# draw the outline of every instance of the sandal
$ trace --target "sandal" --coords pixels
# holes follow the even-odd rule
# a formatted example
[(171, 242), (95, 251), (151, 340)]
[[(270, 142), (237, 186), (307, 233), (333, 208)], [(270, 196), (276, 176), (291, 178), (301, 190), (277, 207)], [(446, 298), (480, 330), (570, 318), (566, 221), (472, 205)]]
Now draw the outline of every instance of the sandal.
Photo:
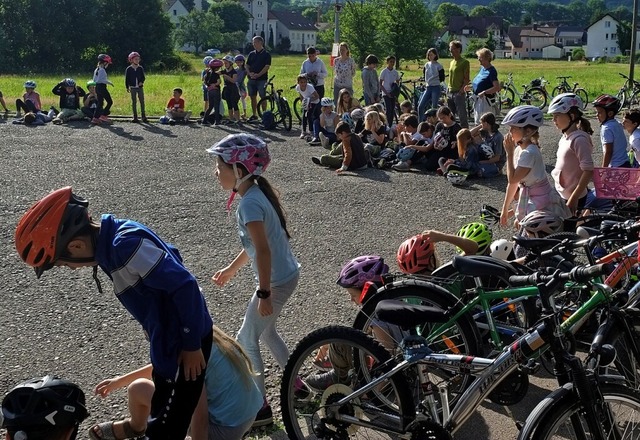
[[(95, 425), (88, 430), (89, 436), (92, 440), (116, 440), (135, 439), (144, 436), (146, 429), (141, 431), (134, 431), (131, 427), (130, 420), (125, 420), (122, 426), (125, 437), (121, 438), (116, 437), (113, 429), (114, 421), (105, 422)], [(99, 428), (100, 434), (96, 433), (96, 428)]]

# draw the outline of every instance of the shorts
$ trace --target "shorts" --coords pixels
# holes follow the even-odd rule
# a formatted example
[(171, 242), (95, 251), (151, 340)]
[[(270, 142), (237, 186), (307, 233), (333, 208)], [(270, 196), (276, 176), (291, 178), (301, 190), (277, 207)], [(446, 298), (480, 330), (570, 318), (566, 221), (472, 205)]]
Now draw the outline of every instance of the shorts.
[(266, 86), (267, 80), (253, 80), (249, 79), (247, 83), (248, 96), (255, 96), (259, 94), (261, 98), (264, 98), (266, 94)]

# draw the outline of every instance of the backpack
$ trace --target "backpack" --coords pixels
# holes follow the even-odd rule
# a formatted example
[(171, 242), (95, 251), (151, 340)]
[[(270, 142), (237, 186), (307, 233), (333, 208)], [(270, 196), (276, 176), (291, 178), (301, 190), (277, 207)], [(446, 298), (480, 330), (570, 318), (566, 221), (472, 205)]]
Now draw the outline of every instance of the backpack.
[(266, 111), (262, 113), (262, 125), (265, 130), (271, 130), (275, 129), (277, 124), (276, 123), (273, 113), (269, 110)]
[(444, 69), (440, 69), (438, 72), (440, 82), (444, 82), (445, 78), (445, 73)]

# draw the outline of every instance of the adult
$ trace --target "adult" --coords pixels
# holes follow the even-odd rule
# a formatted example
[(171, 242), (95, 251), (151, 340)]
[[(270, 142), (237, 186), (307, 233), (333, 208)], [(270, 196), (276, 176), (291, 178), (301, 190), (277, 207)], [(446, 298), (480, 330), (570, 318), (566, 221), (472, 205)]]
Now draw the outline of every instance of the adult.
[(487, 48), (482, 48), (476, 51), (477, 58), (481, 66), (479, 71), (473, 80), (470, 86), (465, 87), (471, 90), (476, 98), (474, 102), (474, 116), (475, 124), (480, 124), (480, 119), (483, 114), (487, 112), (497, 113), (495, 105), (497, 99), (497, 93), (501, 90), (501, 86), (498, 80), (498, 74), (496, 69), (491, 63), (494, 54)]
[(248, 78), (247, 86), (247, 90), (251, 100), (252, 111), (252, 115), (248, 120), (249, 122), (258, 121), (257, 110), (257, 95), (259, 94), (261, 98), (264, 98), (266, 91), (266, 85), (268, 78), (268, 73), (271, 63), (271, 55), (264, 47), (264, 42), (263, 38), (259, 36), (255, 36), (252, 40), (254, 51), (250, 52), (245, 64)]
[(307, 51), (308, 58), (301, 64), (300, 74), (305, 74), (309, 82), (318, 94), (320, 99), (324, 98), (325, 91), (325, 87), (324, 85), (325, 79), (328, 75), (327, 70), (322, 60), (318, 57), (318, 53), (315, 47), (309, 47)]
[(334, 73), (333, 88), (334, 102), (338, 102), (338, 96), (341, 89), (348, 89), (352, 97), (354, 95), (353, 84), (353, 78), (356, 72), (356, 62), (351, 58), (348, 43), (342, 42), (339, 45), (339, 57), (334, 59)]
[(457, 40), (449, 42), (449, 49), (453, 58), (449, 66), (448, 91), (448, 104), (457, 116), (460, 124), (463, 128), (468, 128), (468, 122), (466, 110), (466, 97), (465, 86), (469, 84), (470, 74), (470, 65), (468, 61), (462, 57), (462, 43)]
[(427, 61), (424, 67), (424, 77), (426, 88), (419, 99), (418, 108), (418, 114), (421, 121), (425, 121), (426, 117), (425, 113), (428, 108), (437, 109), (441, 93), (441, 82), (444, 78), (444, 68), (438, 61), (438, 51), (434, 48), (429, 48), (426, 55)]

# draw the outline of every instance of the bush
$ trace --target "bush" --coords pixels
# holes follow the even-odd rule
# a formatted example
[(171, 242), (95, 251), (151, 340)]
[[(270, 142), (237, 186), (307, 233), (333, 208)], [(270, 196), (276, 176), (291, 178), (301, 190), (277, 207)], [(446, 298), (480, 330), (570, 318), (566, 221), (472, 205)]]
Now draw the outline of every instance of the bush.
[(572, 50), (572, 54), (571, 55), (573, 60), (579, 61), (584, 60), (586, 55), (584, 50), (580, 48), (577, 48)]
[(173, 52), (173, 53), (164, 57), (159, 61), (150, 65), (150, 70), (164, 72), (193, 72), (192, 64), (189, 59), (192, 55), (187, 53), (179, 52)]

